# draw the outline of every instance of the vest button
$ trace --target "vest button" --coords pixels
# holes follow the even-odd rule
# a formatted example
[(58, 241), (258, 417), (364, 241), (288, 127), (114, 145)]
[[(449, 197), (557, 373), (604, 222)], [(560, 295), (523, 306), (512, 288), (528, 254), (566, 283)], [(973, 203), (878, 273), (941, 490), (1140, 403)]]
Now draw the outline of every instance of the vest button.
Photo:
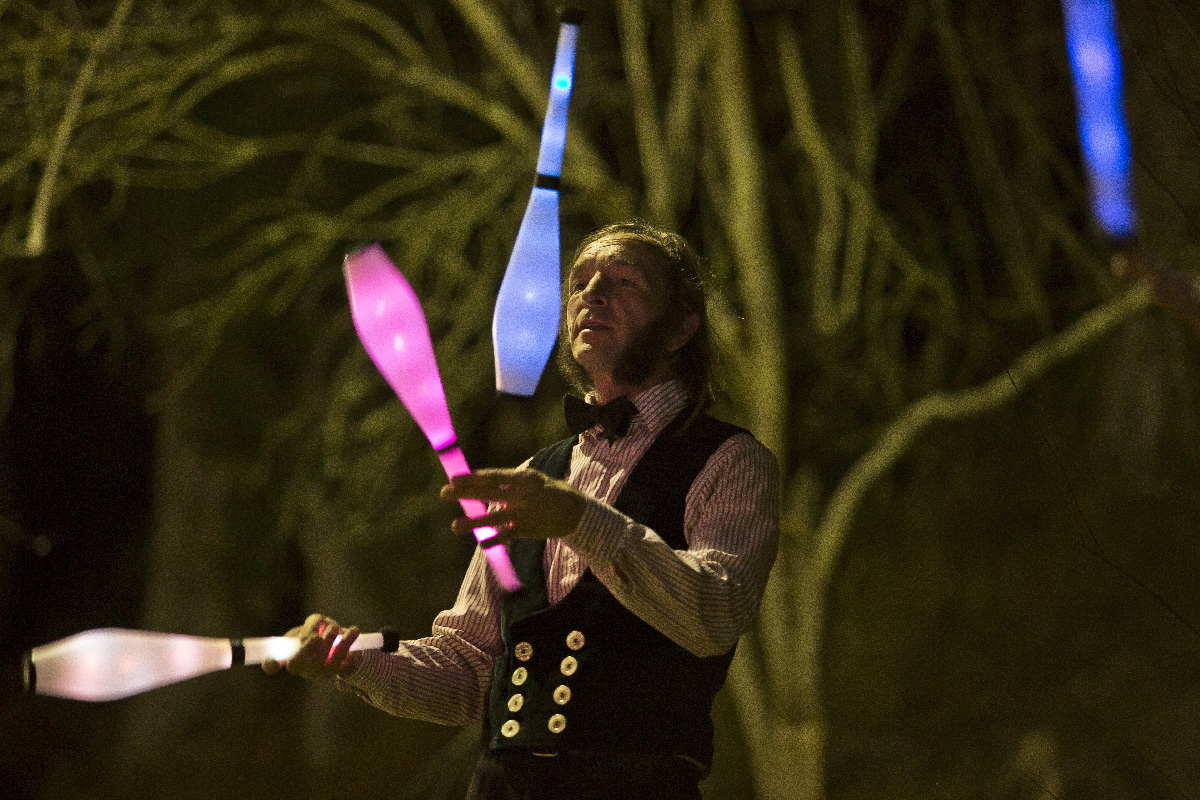
[(564, 685), (560, 685), (553, 691), (553, 701), (559, 705), (565, 705), (571, 698), (571, 692), (570, 687)]
[(509, 738), (516, 736), (520, 729), (520, 724), (515, 720), (510, 719), (504, 723), (501, 729), (501, 733), (504, 737)]
[(512, 683), (518, 686), (522, 685), (527, 679), (528, 675), (525, 667), (519, 667), (513, 672), (512, 679)]
[(566, 639), (566, 643), (569, 649), (576, 651), (582, 649), (586, 641), (583, 633), (577, 630), (571, 632)]
[(567, 656), (562, 661), (560, 665), (560, 671), (565, 676), (570, 676), (574, 674), (578, 667), (578, 660), (573, 656)]
[(515, 647), (514, 655), (521, 661), (529, 661), (533, 653), (533, 648), (531, 644), (527, 642), (519, 642)]
[(523, 707), (523, 694), (518, 693), (511, 696), (508, 701), (507, 706), (510, 712), (516, 713)]
[(555, 734), (561, 733), (565, 728), (567, 724), (565, 716), (561, 714), (555, 714), (548, 720), (548, 727), (551, 732)]

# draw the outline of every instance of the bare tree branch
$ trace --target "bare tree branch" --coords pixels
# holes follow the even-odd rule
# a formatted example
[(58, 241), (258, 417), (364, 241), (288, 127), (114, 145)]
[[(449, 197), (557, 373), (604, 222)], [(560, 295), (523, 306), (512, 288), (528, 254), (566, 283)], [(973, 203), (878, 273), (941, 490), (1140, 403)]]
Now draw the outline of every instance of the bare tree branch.
[(983, 105), (972, 77), (959, 35), (954, 29), (947, 0), (929, 0), (943, 64), (952, 88), (969, 162), (980, 196), (982, 210), (1004, 266), (1008, 270), (1013, 287), (1028, 313), (1044, 328), (1048, 328), (1050, 319), (1049, 307), (1039, 282), (1036, 268), (1030, 255), (1028, 238), (992, 138)]
[[(818, 730), (825, 730), (819, 682), (828, 588), (858, 507), (877, 480), (897, 463), (911, 448), (917, 437), (935, 422), (981, 416), (1012, 401), (1050, 369), (1066, 361), (1125, 321), (1148, 307), (1152, 299), (1143, 287), (1135, 287), (1112, 301), (1090, 311), (1066, 329), (1035, 344), (1003, 371), (980, 386), (956, 392), (935, 392), (914, 402), (882, 432), (863, 456), (844, 475), (824, 508), (806, 564), (804, 577), (795, 590), (801, 613), (795, 631), (797, 638), (797, 685), (804, 713), (815, 717), (804, 721)], [(810, 773), (818, 774), (824, 751), (819, 748), (804, 753)], [(808, 795), (815, 800), (822, 795)]]
[(709, 9), (709, 28), (722, 32), (713, 44), (713, 91), (718, 124), (714, 132), (727, 163), (729, 187), (721, 220), (738, 266), (737, 277), (740, 300), (747, 312), (745, 323), (748, 345), (743, 357), (755, 365), (754, 393), (748, 404), (754, 431), (784, 464), (788, 464), (786, 430), (787, 398), (780, 282), (768, 230), (769, 220), (764, 195), (763, 161), (754, 119), (740, 14), (731, 0), (714, 0)]
[(622, 38), (622, 53), (625, 63), (625, 72), (633, 99), (634, 123), (644, 178), (646, 198), (651, 222), (674, 230), (674, 211), (671, 199), (671, 174), (658, 116), (648, 44), (648, 32), (645, 17), (645, 7), (640, 0), (620, 0), (618, 7)]
[(42, 176), (31, 213), (29, 231), (25, 247), (27, 256), (34, 257), (41, 255), (45, 248), (47, 227), (58, 175), (87, 92), (90, 88), (100, 56), (115, 42), (132, 6), (132, 0), (121, 0), (102, 32), (97, 36), (72, 88), (69, 99), (58, 124), (52, 145), (44, 166)]

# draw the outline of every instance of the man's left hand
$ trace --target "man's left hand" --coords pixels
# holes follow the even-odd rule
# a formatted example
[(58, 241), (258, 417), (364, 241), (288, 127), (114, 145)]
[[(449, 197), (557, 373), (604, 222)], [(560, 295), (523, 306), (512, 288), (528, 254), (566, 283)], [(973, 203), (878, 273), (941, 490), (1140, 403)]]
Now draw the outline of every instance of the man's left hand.
[(586, 508), (587, 496), (567, 483), (531, 469), (485, 469), (473, 473), (456, 476), (441, 491), (442, 500), (475, 499), (489, 505), (489, 513), (479, 518), (460, 517), (451, 525), (455, 532), (464, 536), (480, 526), (495, 526), (500, 542), (515, 538), (548, 539), (566, 536), (574, 531)]

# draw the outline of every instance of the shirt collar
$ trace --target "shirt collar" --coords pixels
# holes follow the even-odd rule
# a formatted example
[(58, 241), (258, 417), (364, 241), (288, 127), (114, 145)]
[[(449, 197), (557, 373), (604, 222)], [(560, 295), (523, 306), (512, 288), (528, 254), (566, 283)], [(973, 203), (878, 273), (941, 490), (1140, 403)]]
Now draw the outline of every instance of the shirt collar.
[[(682, 381), (677, 379), (670, 379), (629, 396), (638, 410), (633, 418), (630, 429), (626, 435), (647, 433), (651, 436), (656, 436), (676, 416), (687, 407), (690, 400), (690, 394)], [(593, 390), (584, 397), (587, 402), (596, 405), (601, 401)], [(590, 429), (584, 434), (592, 437), (596, 436), (595, 430)]]

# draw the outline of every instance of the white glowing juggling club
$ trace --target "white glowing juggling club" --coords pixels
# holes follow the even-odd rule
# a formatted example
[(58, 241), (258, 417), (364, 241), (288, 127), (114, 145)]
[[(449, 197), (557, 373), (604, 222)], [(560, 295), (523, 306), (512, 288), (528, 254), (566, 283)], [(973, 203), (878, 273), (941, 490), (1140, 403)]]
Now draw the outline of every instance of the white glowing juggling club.
[(1121, 60), (1116, 33), (1116, 13), (1113, 0), (1062, 0), (1067, 47), (1074, 80), (1079, 136), (1088, 177), (1093, 216), (1104, 232), (1117, 241), (1130, 241), (1137, 231), (1131, 177), (1131, 146), (1123, 109)]
[[(93, 702), (116, 700), (241, 664), (260, 664), (267, 659), (285, 662), (298, 651), (300, 639), (284, 636), (230, 639), (112, 628), (85, 631), (32, 649), (24, 657), (24, 683), (27, 691), (41, 695)], [(351, 650), (381, 649), (392, 653), (398, 648), (399, 634), (386, 627), (382, 632), (362, 634), (351, 645)]]
[(493, 338), (497, 391), (526, 397), (533, 395), (557, 338), (560, 312), (560, 271), (559, 188), (565, 144), (569, 101), (573, 82), (575, 53), (582, 11), (569, 6), (562, 17), (534, 184), (498, 294), (493, 319)]
[[(457, 442), (435, 357), (426, 319), (416, 293), (378, 243), (347, 255), (344, 267), (352, 316), (360, 341), (380, 372), (402, 401), (435, 450), (448, 478), (469, 472), (469, 466)], [(482, 526), (474, 530), (475, 537), (485, 548), (485, 555), (499, 583), (508, 591), (517, 591), (521, 586), (503, 545), (485, 546), (497, 533), (494, 527)], [(464, 499), (460, 502), (467, 517), (476, 518), (487, 514), (486, 506), (477, 500)]]

